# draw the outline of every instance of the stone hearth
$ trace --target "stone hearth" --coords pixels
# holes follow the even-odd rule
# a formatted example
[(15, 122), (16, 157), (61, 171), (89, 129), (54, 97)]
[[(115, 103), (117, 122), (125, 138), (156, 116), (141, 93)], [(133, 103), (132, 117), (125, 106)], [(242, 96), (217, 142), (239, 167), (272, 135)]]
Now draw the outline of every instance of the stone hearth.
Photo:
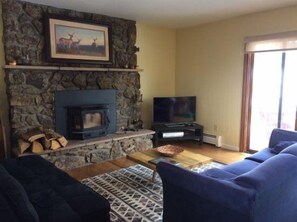
[[(83, 166), (94, 163), (99, 163), (104, 161), (118, 158), (123, 157), (130, 153), (142, 151), (146, 150), (153, 147), (152, 140), (152, 136), (154, 133), (154, 131), (148, 130), (140, 130), (135, 132), (131, 131), (123, 132), (118, 132), (114, 134), (110, 134), (107, 136), (94, 139), (86, 140), (82, 141), (74, 140), (70, 140), (68, 145), (64, 148), (61, 148), (55, 151), (46, 151), (40, 155), (51, 162), (55, 164), (59, 169), (67, 170)], [(30, 153), (18, 154), (15, 149), (16, 156), (32, 155)]]

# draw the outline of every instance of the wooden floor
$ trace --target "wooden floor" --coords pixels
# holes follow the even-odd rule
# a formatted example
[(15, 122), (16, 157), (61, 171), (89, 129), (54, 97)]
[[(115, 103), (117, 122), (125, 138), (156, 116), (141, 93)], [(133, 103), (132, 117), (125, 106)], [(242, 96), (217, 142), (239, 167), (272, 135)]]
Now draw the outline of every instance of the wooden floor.
[[(175, 144), (182, 146), (184, 149), (210, 157), (214, 160), (223, 163), (228, 164), (239, 161), (243, 159), (249, 155), (249, 154), (231, 151), (216, 147), (212, 145), (204, 144), (200, 146), (198, 142), (192, 141), (185, 141), (176, 143)], [(121, 158), (115, 160), (103, 162), (103, 163), (94, 164), (74, 169), (67, 172), (71, 176), (79, 180), (97, 175), (128, 167), (137, 163), (132, 161), (125, 158)]]

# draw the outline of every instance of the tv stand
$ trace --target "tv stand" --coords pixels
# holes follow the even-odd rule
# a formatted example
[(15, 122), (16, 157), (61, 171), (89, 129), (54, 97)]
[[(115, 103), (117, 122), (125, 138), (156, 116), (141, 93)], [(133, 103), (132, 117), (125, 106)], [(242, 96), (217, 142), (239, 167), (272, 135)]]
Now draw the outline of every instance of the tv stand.
[(178, 127), (186, 126), (182, 123), (168, 123), (163, 125), (166, 127), (168, 127), (172, 128), (173, 126), (173, 128)]
[(168, 124), (153, 124), (151, 129), (155, 131), (155, 133), (153, 138), (154, 146), (158, 146), (160, 140), (161, 141), (167, 141), (188, 140), (198, 140), (201, 145), (203, 142), (203, 126), (195, 123), (170, 123)]

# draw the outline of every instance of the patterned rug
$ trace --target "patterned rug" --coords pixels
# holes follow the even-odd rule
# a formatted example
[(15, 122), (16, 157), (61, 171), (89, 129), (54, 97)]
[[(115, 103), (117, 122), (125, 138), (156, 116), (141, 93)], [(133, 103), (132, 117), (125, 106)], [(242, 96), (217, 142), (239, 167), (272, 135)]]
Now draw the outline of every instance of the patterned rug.
[[(139, 164), (133, 166), (108, 173), (96, 176), (82, 180), (81, 182), (94, 190), (109, 200), (111, 207), (111, 214), (110, 212), (111, 221), (116, 222), (124, 222), (128, 221), (133, 222), (147, 222), (151, 221), (158, 222), (162, 221), (162, 213), (163, 209), (162, 202), (162, 183), (160, 177), (156, 176), (155, 182), (151, 181), (153, 171)], [(225, 165), (215, 162), (211, 162), (200, 167), (192, 169), (194, 171), (198, 173), (211, 168), (219, 168)]]

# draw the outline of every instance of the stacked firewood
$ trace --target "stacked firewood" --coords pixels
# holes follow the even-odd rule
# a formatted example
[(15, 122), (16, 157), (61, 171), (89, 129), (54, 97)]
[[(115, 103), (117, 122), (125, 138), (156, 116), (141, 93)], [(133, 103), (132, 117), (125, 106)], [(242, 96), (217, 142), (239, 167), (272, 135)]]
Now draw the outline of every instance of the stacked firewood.
[(68, 143), (67, 139), (63, 136), (53, 131), (54, 130), (39, 128), (34, 128), (29, 130), (25, 133), (20, 134), (18, 140), (18, 147), (19, 153), (23, 153), (27, 151), (35, 153), (41, 153), (46, 150), (55, 150), (62, 147), (65, 147)]

